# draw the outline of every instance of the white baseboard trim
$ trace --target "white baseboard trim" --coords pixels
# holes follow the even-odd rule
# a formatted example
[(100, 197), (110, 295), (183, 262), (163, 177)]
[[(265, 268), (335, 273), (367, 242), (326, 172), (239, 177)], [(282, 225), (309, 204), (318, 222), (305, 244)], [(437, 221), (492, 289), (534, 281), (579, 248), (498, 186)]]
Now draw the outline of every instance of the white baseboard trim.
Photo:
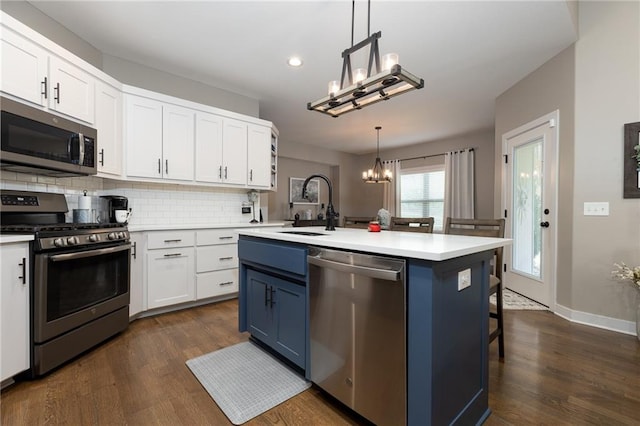
[(630, 321), (613, 318), (595, 314), (574, 310), (556, 303), (554, 313), (572, 322), (595, 327), (625, 334), (636, 336), (636, 325), (635, 321)]

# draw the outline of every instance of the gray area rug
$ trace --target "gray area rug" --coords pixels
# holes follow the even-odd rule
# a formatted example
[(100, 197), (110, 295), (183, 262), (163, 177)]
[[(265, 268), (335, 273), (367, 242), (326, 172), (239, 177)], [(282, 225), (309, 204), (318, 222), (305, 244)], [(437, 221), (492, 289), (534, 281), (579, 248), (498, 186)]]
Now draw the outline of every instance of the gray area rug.
[(244, 342), (186, 361), (186, 364), (212, 398), (233, 424), (239, 425), (274, 407), (309, 388), (312, 385), (297, 373), (251, 342)]
[[(547, 310), (549, 308), (508, 289), (503, 289), (503, 310)], [(496, 295), (494, 294), (490, 296), (490, 303), (496, 306)]]

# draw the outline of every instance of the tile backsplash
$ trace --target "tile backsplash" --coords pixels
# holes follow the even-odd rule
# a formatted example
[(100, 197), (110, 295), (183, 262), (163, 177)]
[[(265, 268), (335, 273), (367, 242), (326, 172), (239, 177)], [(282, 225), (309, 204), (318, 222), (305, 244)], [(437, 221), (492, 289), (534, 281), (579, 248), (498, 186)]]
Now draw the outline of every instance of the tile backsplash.
[[(119, 195), (128, 197), (132, 215), (129, 223), (133, 225), (182, 224), (211, 224), (242, 223), (251, 220), (252, 214), (242, 214), (242, 206), (248, 206), (247, 189), (217, 188), (172, 184), (128, 182), (92, 177), (57, 178), (2, 171), (0, 175), (0, 189), (63, 193), (66, 197), (69, 210), (66, 221), (71, 221), (73, 209), (78, 208), (78, 197), (86, 190), (88, 195), (94, 196), (107, 195)], [(259, 210), (260, 200), (255, 205)]]

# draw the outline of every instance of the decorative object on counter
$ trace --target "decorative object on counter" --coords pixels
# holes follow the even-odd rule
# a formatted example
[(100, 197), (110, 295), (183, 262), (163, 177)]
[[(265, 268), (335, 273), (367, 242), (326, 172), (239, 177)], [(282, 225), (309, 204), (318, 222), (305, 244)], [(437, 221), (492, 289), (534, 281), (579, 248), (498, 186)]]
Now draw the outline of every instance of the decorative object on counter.
[(234, 425), (240, 425), (261, 414), (311, 387), (311, 382), (308, 382), (291, 369), (251, 342), (243, 342), (186, 361), (187, 366), (220, 408)]
[(639, 341), (640, 339), (640, 266), (630, 267), (623, 262), (618, 263), (614, 263), (615, 270), (611, 272), (613, 278), (622, 282), (629, 282), (636, 290), (636, 335)]
[(390, 212), (383, 208), (382, 208), (378, 211), (377, 215), (377, 219), (380, 224), (382, 229), (389, 229), (390, 225), (390, 220), (391, 216)]
[(623, 153), (624, 173), (624, 185), (623, 198), (640, 198), (640, 122), (634, 123), (628, 123), (624, 125), (624, 149)]
[[(340, 81), (330, 81), (328, 87), (328, 95), (316, 101), (307, 103), (307, 109), (317, 111), (335, 117), (376, 103), (415, 89), (424, 88), (424, 80), (415, 76), (402, 68), (399, 63), (399, 56), (394, 53), (385, 54), (380, 65), (380, 59), (378, 41), (381, 37), (381, 30), (371, 35), (370, 28), (370, 0), (368, 6), (367, 38), (354, 45), (354, 23), (355, 1), (352, 1), (352, 11), (351, 46), (342, 52), (343, 62), (342, 72)], [(351, 54), (369, 46), (368, 69), (358, 68), (353, 73), (351, 62)], [(375, 62), (375, 71), (373, 67)]]
[(91, 197), (87, 196), (87, 190), (84, 190), (82, 195), (78, 197), (78, 209), (81, 210), (89, 210), (91, 207)]
[(381, 226), (377, 221), (373, 221), (368, 224), (368, 231), (371, 232), (380, 232), (381, 230)]
[(259, 194), (258, 192), (254, 190), (250, 190), (247, 194), (248, 196), (248, 201), (252, 203), (252, 207), (253, 219), (249, 222), (252, 223), (258, 223), (258, 220), (256, 220), (255, 211), (255, 202), (259, 200)]
[[(335, 227), (334, 220), (338, 215), (335, 211), (333, 206), (332, 197), (332, 184), (330, 180), (325, 176), (321, 174), (315, 174), (306, 178), (302, 186), (302, 197), (305, 198), (309, 197), (309, 187), (314, 178), (318, 178), (322, 179), (327, 183), (328, 187), (328, 201), (326, 213), (326, 225), (325, 230), (330, 231), (335, 231)], [(319, 186), (318, 184), (317, 193), (319, 193)], [(317, 202), (314, 204), (318, 204)]]
[(375, 162), (373, 168), (367, 170), (362, 172), (362, 178), (365, 183), (386, 183), (391, 182), (392, 176), (391, 171), (383, 167), (380, 157), (379, 152), (379, 133), (382, 126), (376, 126), (375, 128), (377, 132), (377, 142), (376, 157)]
[(290, 177), (289, 202), (292, 204), (319, 204), (320, 193), (319, 188), (319, 180), (314, 179), (309, 182), (307, 186), (307, 196), (303, 196), (303, 186), (306, 179)]

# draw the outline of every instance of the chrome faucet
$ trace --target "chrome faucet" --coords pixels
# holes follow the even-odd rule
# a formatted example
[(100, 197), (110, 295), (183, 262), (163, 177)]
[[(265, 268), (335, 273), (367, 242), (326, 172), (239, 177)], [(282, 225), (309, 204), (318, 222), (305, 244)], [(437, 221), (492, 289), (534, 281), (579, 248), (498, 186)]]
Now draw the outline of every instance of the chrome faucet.
[(328, 202), (326, 214), (326, 225), (325, 230), (330, 231), (335, 231), (334, 221), (338, 214), (335, 213), (332, 201), (332, 184), (330, 180), (324, 175), (320, 174), (315, 174), (306, 178), (303, 184), (302, 191), (302, 198), (308, 198), (307, 187), (310, 180), (317, 177), (323, 179), (327, 183), (328, 187)]

